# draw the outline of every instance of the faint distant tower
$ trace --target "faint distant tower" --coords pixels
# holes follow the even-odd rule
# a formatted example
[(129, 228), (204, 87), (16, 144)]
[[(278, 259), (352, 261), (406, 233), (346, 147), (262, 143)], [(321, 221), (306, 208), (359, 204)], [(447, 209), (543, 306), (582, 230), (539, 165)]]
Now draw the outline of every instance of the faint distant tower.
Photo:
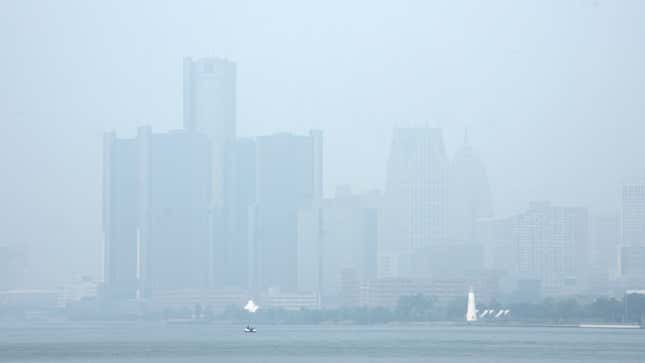
[(376, 278), (377, 238), (378, 231), (377, 208), (381, 197), (380, 193), (375, 191), (363, 194), (354, 194), (348, 186), (338, 187), (334, 198), (323, 199), (321, 206), (301, 209), (298, 214), (298, 288), (302, 291), (315, 291), (320, 293), (322, 305), (326, 307), (342, 305), (359, 305), (360, 286)]
[(595, 214), (590, 216), (590, 286), (593, 292), (601, 294), (609, 290), (609, 282), (619, 277), (618, 264), (620, 240), (620, 220), (618, 212), (609, 214)]
[(548, 202), (531, 202), (528, 210), (514, 217), (513, 226), (513, 240), (516, 250), (516, 271), (522, 279), (529, 279), (540, 280), (545, 294), (550, 295), (556, 295), (579, 291), (587, 280), (589, 257), (589, 218), (587, 209), (580, 207), (565, 207), (553, 206)]
[(236, 63), (220, 58), (211, 58), (193, 59), (188, 57), (183, 60), (183, 121), (185, 130), (202, 132), (210, 139), (211, 151), (212, 195), (210, 227), (213, 252), (211, 279), (213, 288), (231, 286), (230, 276), (235, 272), (231, 264), (238, 262), (231, 261), (232, 252), (239, 249), (234, 236), (236, 227), (236, 197), (235, 154), (236, 126)]
[(492, 216), (492, 209), (490, 188), (486, 169), (483, 163), (474, 151), (469, 142), (467, 133), (465, 133), (463, 144), (456, 153), (450, 165), (448, 183), (448, 242), (465, 243), (475, 243), (476, 219)]
[(213, 206), (222, 208), (227, 204), (226, 197), (230, 195), (229, 190), (233, 182), (232, 168), (233, 158), (233, 151), (236, 135), (236, 64), (228, 60), (217, 58), (211, 58), (193, 59), (188, 57), (183, 60), (183, 120), (185, 129), (193, 131), (199, 131), (207, 135), (211, 141), (212, 154)]
[(636, 183), (634, 184), (625, 184), (622, 188), (622, 202), (621, 235), (622, 245), (620, 248), (620, 269), (622, 275), (636, 275), (645, 276), (645, 183)]
[(625, 244), (641, 244), (645, 243), (645, 184), (625, 184), (622, 188), (622, 220), (621, 224), (622, 236), (622, 242)]
[(252, 289), (259, 290), (270, 288), (278, 288), (292, 291), (297, 289), (298, 277), (297, 273), (298, 253), (298, 210), (320, 206), (322, 195), (322, 132), (316, 130), (307, 135), (296, 135), (284, 133), (258, 137), (256, 141), (256, 192), (255, 196), (256, 204), (252, 211), (249, 225)]
[(382, 227), (380, 236), (378, 269), (380, 277), (404, 276), (411, 272), (405, 270), (410, 267), (410, 259), (416, 249), (434, 246), (446, 241), (447, 208), (446, 201), (447, 162), (441, 130), (434, 128), (422, 127), (420, 128), (398, 128), (394, 130), (387, 167), (387, 178), (382, 211)]
[(233, 168), (236, 181), (231, 189), (234, 203), (231, 209), (232, 227), (229, 240), (218, 238), (213, 239), (214, 258), (213, 263), (213, 272), (214, 286), (248, 289), (250, 276), (249, 272), (251, 253), (249, 242), (249, 233), (250, 213), (253, 209), (256, 199), (256, 141), (251, 138), (242, 138), (237, 140), (235, 148), (235, 159)]
[(209, 237), (209, 216), (211, 187), (210, 158), (210, 142), (204, 134), (182, 130), (165, 133), (153, 133), (150, 127), (140, 127), (136, 138), (120, 139), (113, 132), (104, 135), (104, 179), (103, 222), (105, 239), (104, 262), (104, 278), (107, 296), (116, 299), (125, 299), (137, 297), (137, 290), (147, 296), (159, 290), (193, 288), (204, 288), (208, 286), (211, 260)]
[(104, 255), (103, 270), (106, 295), (112, 298), (134, 298), (138, 287), (137, 272), (137, 251), (138, 229), (137, 211), (138, 205), (138, 187), (137, 180), (139, 167), (138, 162), (138, 145), (135, 139), (119, 139), (114, 132), (104, 133), (103, 142), (103, 213)]
[(209, 226), (209, 211), (211, 191), (211, 162), (209, 150), (210, 144), (208, 138), (201, 133), (182, 131), (173, 131), (166, 133), (153, 133), (150, 127), (141, 127), (138, 131), (137, 139), (138, 147), (138, 218), (139, 222), (138, 249), (139, 266), (138, 271), (140, 288), (145, 297), (156, 291), (192, 288), (205, 288), (209, 286), (209, 270), (211, 265)]

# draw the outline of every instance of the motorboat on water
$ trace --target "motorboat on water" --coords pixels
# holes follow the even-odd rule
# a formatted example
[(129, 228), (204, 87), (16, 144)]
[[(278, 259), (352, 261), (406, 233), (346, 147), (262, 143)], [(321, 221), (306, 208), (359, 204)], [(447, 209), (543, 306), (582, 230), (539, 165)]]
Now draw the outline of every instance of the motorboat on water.
[(256, 329), (248, 325), (247, 325), (244, 330), (245, 333), (256, 333)]

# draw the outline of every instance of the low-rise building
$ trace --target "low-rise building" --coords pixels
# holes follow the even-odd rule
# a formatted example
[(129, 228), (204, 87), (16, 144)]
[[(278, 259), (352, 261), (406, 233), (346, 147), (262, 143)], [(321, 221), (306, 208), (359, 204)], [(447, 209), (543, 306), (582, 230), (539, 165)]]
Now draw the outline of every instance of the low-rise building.
[(319, 294), (312, 292), (282, 292), (278, 289), (270, 288), (265, 294), (261, 295), (259, 304), (261, 308), (269, 308), (289, 310), (293, 310), (310, 309), (315, 310), (321, 308), (320, 298)]

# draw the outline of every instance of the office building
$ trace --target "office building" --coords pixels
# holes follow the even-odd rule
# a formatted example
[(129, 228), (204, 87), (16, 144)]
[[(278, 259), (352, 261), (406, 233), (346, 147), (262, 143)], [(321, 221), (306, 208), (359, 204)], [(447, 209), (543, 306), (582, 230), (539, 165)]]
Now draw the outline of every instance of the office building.
[(243, 279), (236, 267), (235, 254), (240, 248), (237, 232), (238, 214), (245, 211), (236, 211), (237, 204), (235, 200), (239, 180), (235, 173), (236, 161), (236, 64), (225, 59), (217, 58), (207, 58), (195, 59), (187, 57), (183, 62), (183, 116), (184, 130), (202, 132), (210, 139), (212, 184), (210, 235), (212, 247), (217, 252), (213, 256), (211, 276), (212, 287), (227, 288), (240, 285), (238, 280)]
[(584, 287), (588, 271), (589, 255), (589, 222), (588, 213), (585, 208), (563, 207), (552, 206), (549, 202), (532, 202), (527, 210), (514, 218), (513, 237), (517, 255), (516, 260), (516, 272), (521, 279), (539, 279), (545, 295), (557, 295), (579, 290)]
[(191, 131), (198, 131), (205, 134), (211, 141), (212, 200), (214, 207), (223, 208), (226, 204), (226, 197), (233, 182), (232, 167), (234, 147), (236, 136), (236, 64), (227, 60), (218, 58), (211, 58), (193, 59), (188, 57), (183, 60), (183, 120), (185, 129)]
[(625, 184), (622, 188), (622, 209), (621, 230), (622, 244), (629, 245), (645, 244), (645, 184)]
[(212, 254), (219, 253), (211, 249), (209, 231), (209, 206), (211, 194), (211, 183), (209, 141), (205, 135), (196, 132), (174, 131), (167, 133), (153, 134), (149, 127), (139, 128), (138, 138), (139, 148), (139, 237), (140, 285), (144, 294), (153, 289), (203, 288), (209, 285), (209, 272)]
[(308, 208), (300, 210), (298, 216), (298, 287), (300, 291), (317, 291), (320, 295), (324, 307), (343, 305), (349, 298), (343, 293), (354, 293), (350, 286), (356, 286), (376, 278), (377, 232), (377, 207), (380, 197), (378, 191), (362, 194), (353, 194), (348, 187), (339, 187), (334, 198), (324, 199), (320, 208)]
[(628, 286), (633, 286), (634, 281), (645, 282), (645, 184), (641, 183), (625, 184), (622, 188), (621, 242), (620, 252), (620, 271), (621, 277), (626, 281), (631, 281)]
[(105, 290), (107, 296), (117, 298), (134, 298), (138, 287), (137, 273), (138, 207), (138, 199), (139, 153), (137, 139), (118, 139), (115, 132), (109, 132), (104, 135), (103, 142), (103, 224), (104, 242), (103, 263)]
[(25, 274), (28, 267), (28, 253), (26, 245), (10, 244), (0, 244), (0, 290), (5, 290), (16, 289), (24, 286)]
[(483, 163), (474, 151), (468, 140), (468, 135), (465, 133), (463, 145), (458, 150), (451, 161), (449, 169), (448, 187), (448, 243), (476, 243), (476, 221), (481, 218), (490, 218), (492, 214), (491, 194), (486, 169)]
[(210, 157), (210, 144), (206, 136), (197, 132), (175, 131), (167, 133), (152, 133), (151, 127), (140, 127), (135, 139), (118, 139), (114, 133), (107, 133), (104, 138), (104, 210), (105, 254), (104, 275), (106, 295), (111, 298), (124, 299), (136, 297), (138, 292), (146, 296), (154, 289), (199, 288), (208, 286), (213, 251), (209, 242), (210, 220), (209, 211), (211, 190)]
[(610, 281), (614, 280), (620, 276), (619, 266), (620, 226), (620, 219), (618, 213), (614, 214), (595, 214), (590, 217), (590, 274), (589, 278), (590, 290), (591, 293), (606, 295), (610, 287)]
[(403, 277), (412, 275), (411, 266), (411, 259), (416, 250), (446, 242), (446, 225), (447, 221), (446, 188), (448, 166), (442, 136), (441, 129), (425, 128), (399, 128), (394, 130), (389, 158), (387, 164), (386, 185), (383, 202), (379, 240), (378, 273), (380, 277)]
[(322, 132), (312, 130), (309, 135), (302, 136), (284, 133), (258, 137), (256, 141), (256, 204), (250, 208), (249, 231), (251, 249), (250, 253), (251, 259), (250, 270), (253, 290), (263, 290), (269, 288), (278, 288), (286, 292), (297, 291), (298, 283), (297, 272), (298, 250), (298, 211), (307, 208), (319, 208), (322, 196)]

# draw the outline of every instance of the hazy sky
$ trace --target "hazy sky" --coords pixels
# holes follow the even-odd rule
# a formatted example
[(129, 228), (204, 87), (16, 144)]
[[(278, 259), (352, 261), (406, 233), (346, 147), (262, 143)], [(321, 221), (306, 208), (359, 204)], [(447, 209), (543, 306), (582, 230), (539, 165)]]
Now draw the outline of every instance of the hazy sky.
[(618, 209), (620, 182), (645, 175), (645, 1), (560, 0), (548, 1), (273, 1), (7, 1), (0, 1), (0, 121), (2, 126), (0, 134), (0, 243), (29, 243), (32, 262), (30, 280), (33, 286), (49, 286), (86, 274), (101, 277), (101, 133), (114, 128), (122, 136), (134, 135), (136, 126), (149, 123), (158, 131), (181, 127), (181, 58), (186, 55), (226, 57), (238, 62), (238, 135), (249, 136), (281, 131), (304, 132), (311, 128), (324, 129), (325, 193), (332, 194), (336, 184), (350, 183), (357, 190), (382, 189), (392, 127), (429, 124), (442, 127), (450, 155), (459, 145), (466, 126), (473, 143), (489, 170), (497, 216), (520, 211), (532, 199), (547, 199), (560, 204), (587, 205), (595, 212)]

